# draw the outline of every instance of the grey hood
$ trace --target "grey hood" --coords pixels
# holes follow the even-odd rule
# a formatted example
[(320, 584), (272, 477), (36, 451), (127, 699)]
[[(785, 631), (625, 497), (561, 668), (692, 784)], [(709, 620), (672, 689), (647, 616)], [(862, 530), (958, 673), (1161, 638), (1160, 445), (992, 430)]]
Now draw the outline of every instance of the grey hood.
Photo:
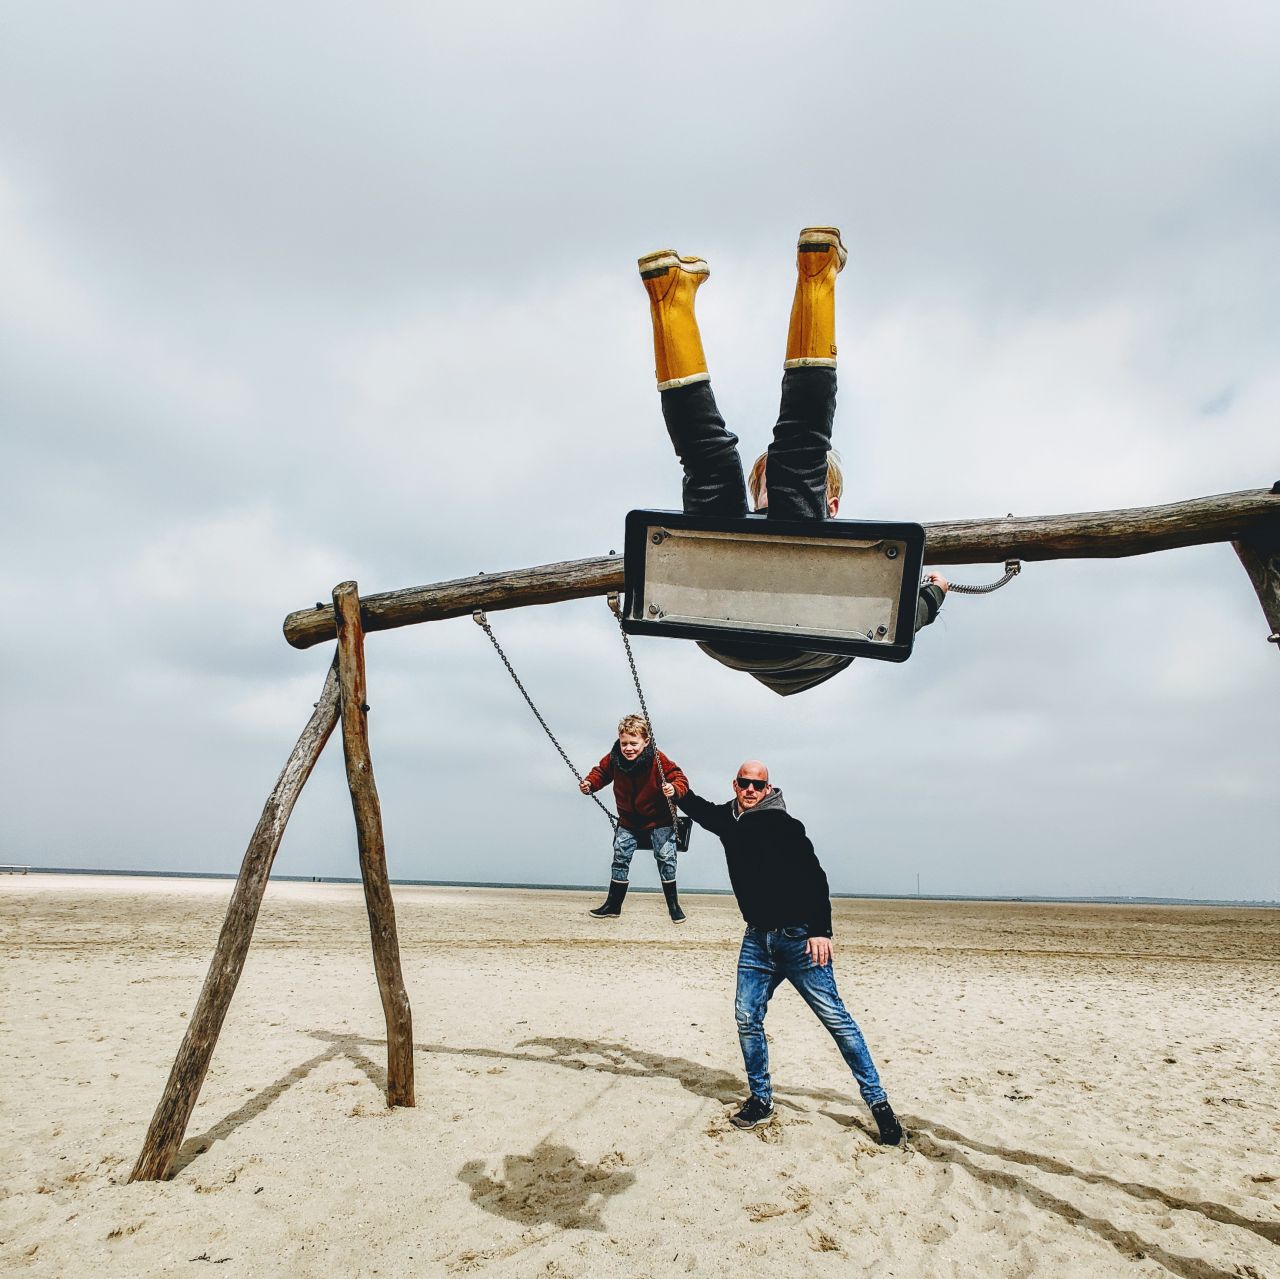
[(748, 810), (742, 809), (735, 798), (733, 806), (733, 815), (736, 820), (746, 816), (768, 810), (778, 810), (786, 812), (786, 804), (781, 789), (775, 787), (765, 798)]

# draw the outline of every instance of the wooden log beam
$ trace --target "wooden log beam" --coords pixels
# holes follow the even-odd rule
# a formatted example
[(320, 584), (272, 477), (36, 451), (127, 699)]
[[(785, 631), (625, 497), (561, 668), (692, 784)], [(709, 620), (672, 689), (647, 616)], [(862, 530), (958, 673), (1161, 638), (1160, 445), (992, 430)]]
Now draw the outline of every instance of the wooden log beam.
[[(1041, 517), (1018, 517), (927, 523), (926, 561), (932, 565), (989, 563), (1012, 559), (1032, 561), (1066, 558), (1111, 558), (1132, 556), (1205, 543), (1248, 540), (1280, 525), (1280, 491), (1259, 489), (1188, 500), (1167, 505)], [(360, 601), (360, 619), (366, 632), (467, 615), (477, 609), (494, 611), (605, 594), (623, 589), (623, 558), (611, 555), (495, 574), (489, 574), (367, 596)], [(289, 614), (284, 623), (284, 636), (293, 647), (306, 648), (335, 636), (333, 609), (319, 605)]]
[[(423, 622), (469, 615), (477, 609), (492, 611), (560, 602), (623, 589), (623, 562), (621, 555), (555, 563), (526, 569), (472, 577), (367, 596), (360, 601), (360, 616), (365, 632), (398, 628)], [(290, 644), (303, 650), (335, 635), (333, 609), (319, 604), (315, 608), (293, 612), (285, 619), (284, 634)]]
[(1163, 505), (1041, 517), (1013, 517), (926, 524), (926, 562), (933, 564), (978, 563), (1006, 559), (1034, 561), (1070, 558), (1120, 558), (1208, 543), (1231, 541), (1264, 527), (1280, 525), (1280, 490), (1272, 488), (1212, 496)]
[(163, 1180), (169, 1177), (243, 968), (274, 858), (293, 808), (338, 720), (339, 684), (336, 662), (329, 671), (318, 702), (271, 791), (245, 854), (210, 967), (164, 1090), (129, 1180)]
[(345, 581), (333, 589), (333, 608), (338, 621), (338, 664), (346, 773), (354, 811), (360, 863), (378, 985), (387, 1028), (387, 1101), (389, 1106), (415, 1106), (411, 1009), (402, 976), (394, 905), (387, 871), (380, 803), (374, 778), (368, 737), (365, 662), (357, 583)]

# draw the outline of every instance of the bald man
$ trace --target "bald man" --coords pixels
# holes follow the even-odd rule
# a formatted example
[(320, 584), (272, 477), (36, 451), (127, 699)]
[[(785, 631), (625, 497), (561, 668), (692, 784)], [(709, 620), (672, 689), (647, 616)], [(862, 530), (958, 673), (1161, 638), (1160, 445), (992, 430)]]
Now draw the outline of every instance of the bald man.
[(733, 781), (734, 799), (716, 805), (690, 791), (674, 800), (683, 811), (722, 840), (733, 890), (746, 924), (738, 962), (735, 1010), (750, 1095), (730, 1122), (747, 1130), (774, 1117), (764, 1019), (770, 997), (784, 979), (792, 984), (831, 1033), (876, 1121), (880, 1144), (898, 1145), (903, 1135), (862, 1034), (842, 1002), (834, 978), (829, 884), (802, 823), (788, 814), (782, 792), (770, 784), (767, 766), (753, 759), (741, 764)]

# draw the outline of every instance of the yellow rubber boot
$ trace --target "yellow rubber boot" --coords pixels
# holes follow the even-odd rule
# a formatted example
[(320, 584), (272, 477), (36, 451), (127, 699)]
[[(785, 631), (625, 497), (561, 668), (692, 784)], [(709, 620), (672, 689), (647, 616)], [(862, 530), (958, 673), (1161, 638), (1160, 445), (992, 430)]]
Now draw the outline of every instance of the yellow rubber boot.
[(638, 259), (639, 272), (649, 297), (655, 352), (655, 367), (658, 389), (662, 391), (710, 379), (694, 310), (695, 292), (709, 276), (709, 266), (701, 258), (680, 256), (672, 250), (661, 250)]
[(784, 368), (836, 367), (835, 321), (835, 280), (848, 258), (837, 227), (808, 227), (800, 233), (797, 248), (798, 277), (790, 320)]

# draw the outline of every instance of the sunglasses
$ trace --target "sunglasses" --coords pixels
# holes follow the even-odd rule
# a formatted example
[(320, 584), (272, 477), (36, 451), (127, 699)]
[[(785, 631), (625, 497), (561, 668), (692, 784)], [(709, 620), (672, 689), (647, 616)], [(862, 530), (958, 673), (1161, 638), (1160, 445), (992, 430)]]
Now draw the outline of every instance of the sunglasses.
[(763, 791), (769, 787), (770, 783), (766, 780), (741, 777), (735, 778), (735, 785), (740, 789), (751, 789)]

